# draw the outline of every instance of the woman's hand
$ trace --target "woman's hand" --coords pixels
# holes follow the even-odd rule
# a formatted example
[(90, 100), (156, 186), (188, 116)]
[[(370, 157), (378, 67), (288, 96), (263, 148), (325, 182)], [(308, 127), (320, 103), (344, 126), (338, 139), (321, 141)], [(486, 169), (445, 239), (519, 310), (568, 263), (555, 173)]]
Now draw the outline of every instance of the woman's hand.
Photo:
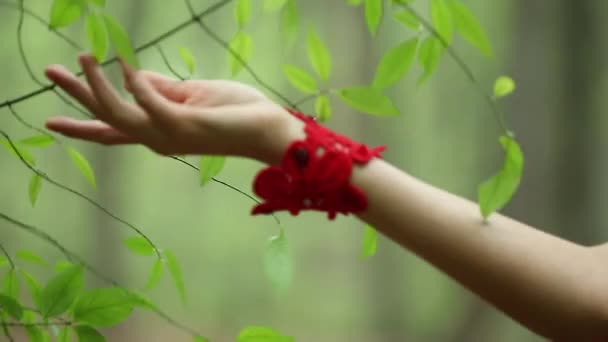
[(91, 55), (83, 55), (79, 59), (87, 81), (82, 81), (62, 66), (49, 66), (46, 71), (46, 76), (73, 97), (96, 116), (98, 120), (77, 120), (65, 117), (50, 118), (46, 127), (67, 136), (108, 145), (127, 144), (142, 144), (163, 155), (207, 154), (233, 155), (253, 158), (271, 164), (279, 163), (282, 154), (290, 142), (303, 136), (301, 123), (254, 88), (236, 82), (220, 80), (208, 81), (177, 81), (156, 73), (145, 71), (136, 71), (121, 62), (126, 88), (134, 97), (136, 105), (121, 97), (105, 76), (102, 69)]

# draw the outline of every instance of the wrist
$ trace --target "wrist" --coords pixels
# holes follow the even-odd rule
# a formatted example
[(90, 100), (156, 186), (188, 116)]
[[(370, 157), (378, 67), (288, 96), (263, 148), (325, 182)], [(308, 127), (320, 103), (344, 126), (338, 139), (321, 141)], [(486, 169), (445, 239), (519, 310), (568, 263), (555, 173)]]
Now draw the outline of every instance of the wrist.
[(262, 127), (262, 136), (260, 140), (263, 147), (256, 158), (261, 161), (270, 165), (277, 165), (281, 163), (284, 153), (294, 141), (305, 139), (306, 135), (304, 131), (304, 123), (282, 108), (277, 106), (277, 113), (273, 115), (274, 119), (270, 122)]

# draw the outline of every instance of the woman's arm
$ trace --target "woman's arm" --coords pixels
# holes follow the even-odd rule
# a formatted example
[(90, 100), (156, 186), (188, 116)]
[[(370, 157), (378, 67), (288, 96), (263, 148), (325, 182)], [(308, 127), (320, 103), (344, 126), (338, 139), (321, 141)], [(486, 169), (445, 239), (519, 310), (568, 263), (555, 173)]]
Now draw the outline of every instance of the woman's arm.
[(600, 341), (608, 338), (608, 251), (604, 248), (586, 248), (558, 238), (498, 214), (491, 215), (489, 224), (484, 224), (476, 204), (426, 184), (410, 176), (381, 160), (376, 160), (363, 167), (355, 169), (352, 181), (368, 195), (369, 207), (360, 217), (396, 242), (420, 256), (525, 326), (546, 337), (561, 341)]

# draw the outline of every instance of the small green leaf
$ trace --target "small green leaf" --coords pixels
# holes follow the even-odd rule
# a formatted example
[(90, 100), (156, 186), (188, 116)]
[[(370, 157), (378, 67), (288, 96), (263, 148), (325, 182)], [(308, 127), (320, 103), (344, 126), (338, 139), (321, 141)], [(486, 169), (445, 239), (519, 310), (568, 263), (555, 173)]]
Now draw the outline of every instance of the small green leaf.
[(324, 95), (321, 95), (316, 98), (315, 105), (315, 110), (317, 117), (318, 118), (320, 122), (326, 122), (330, 120), (332, 115), (331, 103), (328, 97)]
[(30, 274), (25, 271), (22, 268), (20, 271), (22, 275), (31, 297), (33, 302), (37, 308), (40, 306), (40, 301), (41, 287), (37, 280)]
[(105, 288), (92, 290), (85, 293), (80, 296), (75, 305), (73, 311), (74, 319), (79, 322), (83, 322), (95, 327), (107, 327), (115, 325), (127, 319), (133, 311), (133, 301), (130, 295), (125, 290), (118, 288)]
[(247, 327), (240, 332), (236, 342), (294, 342), (294, 339), (292, 337), (284, 336), (279, 332), (273, 329), (268, 327), (253, 326), (251, 327)]
[(282, 228), (279, 235), (271, 237), (268, 242), (266, 249), (264, 261), (266, 273), (274, 287), (281, 293), (285, 292), (289, 287), (291, 283), (293, 275), (293, 269), (292, 260), (289, 255), (287, 239)]
[(162, 276), (164, 267), (163, 266), (163, 260), (159, 259), (157, 259), (153, 265), (146, 285), (144, 289), (149, 290), (156, 288)]
[(401, 9), (403, 10), (395, 11), (393, 15), (395, 19), (404, 25), (410, 28), (418, 31), (422, 29), (422, 25), (420, 21), (412, 12), (407, 9)]
[(30, 180), (28, 188), (28, 194), (31, 206), (34, 207), (37, 201), (42, 185), (42, 178), (37, 174), (33, 174)]
[(224, 156), (202, 156), (200, 160), (199, 173), (200, 185), (203, 186), (210, 182), (212, 178), (216, 176), (221, 172), (225, 165), (226, 159)]
[(524, 159), (523, 154), (519, 145), (514, 139), (506, 136), (501, 136), (500, 141), (505, 151), (505, 158), (501, 170), (495, 175), (485, 182), (480, 185), (478, 191), (478, 200), (482, 215), (485, 219), (494, 212), (500, 210), (509, 202), (519, 186), (523, 170)]
[(450, 7), (446, 4), (445, 0), (431, 0), (431, 14), (432, 20), (434, 27), (437, 32), (445, 41), (449, 46), (453, 40), (454, 26), (454, 22)]
[(60, 260), (55, 264), (55, 268), (54, 268), (56, 273), (60, 273), (70, 267), (74, 266), (74, 264), (66, 260)]
[(378, 28), (382, 18), (383, 12), (383, 0), (365, 0), (365, 14), (367, 26), (369, 30), (372, 35), (376, 35)]
[(238, 0), (236, 4), (235, 11), (235, 19), (240, 29), (243, 29), (249, 21), (251, 17), (251, 0)]
[(312, 76), (302, 69), (292, 65), (283, 65), (283, 71), (286, 76), (292, 85), (296, 88), (303, 92), (308, 93), (314, 93), (318, 91), (318, 86), (316, 80)]
[(232, 76), (236, 76), (243, 68), (250, 58), (252, 54), (253, 48), (253, 42), (251, 37), (247, 33), (243, 32), (238, 32), (233, 38), (230, 43), (229, 60), (230, 68)]
[(194, 336), (193, 338), (193, 342), (209, 342), (211, 341), (201, 336)]
[(123, 241), (124, 245), (133, 253), (144, 256), (151, 256), (156, 253), (154, 248), (146, 238), (138, 236), (128, 238)]
[(361, 253), (362, 258), (366, 258), (371, 257), (375, 255), (377, 250), (377, 233), (375, 229), (370, 225), (366, 225), (364, 229), (364, 237), (363, 237)]
[(10, 269), (5, 276), (3, 286), (3, 293), (8, 296), (17, 300), (18, 300), (20, 293), (20, 283), (15, 269)]
[(105, 7), (106, 3), (106, 0), (86, 0), (87, 3), (101, 7)]
[(85, 25), (85, 29), (88, 43), (94, 55), (99, 63), (103, 62), (107, 56), (109, 45), (108, 38), (104, 21), (101, 17), (91, 12), (86, 17)]
[(363, 2), (363, 0), (347, 0), (347, 3), (352, 6), (360, 6)]
[(142, 294), (133, 292), (130, 292), (131, 299), (134, 306), (134, 307), (147, 310), (156, 311), (158, 310), (157, 306), (147, 297)]
[(16, 253), (16, 257), (24, 261), (25, 261), (43, 266), (47, 266), (47, 263), (39, 256), (35, 253), (31, 251), (23, 250), (21, 250)]
[(8, 259), (4, 256), (0, 255), (0, 267), (3, 267), (9, 264), (8, 261)]
[(40, 135), (38, 136), (34, 136), (19, 141), (19, 144), (30, 147), (37, 147), (42, 148), (47, 147), (53, 144), (54, 144), (55, 141), (53, 137), (45, 135)]
[(51, 278), (41, 292), (40, 299), (40, 313), (46, 318), (54, 317), (62, 314), (70, 307), (80, 293), (83, 285), (83, 268), (80, 266), (72, 266)]
[(264, 10), (267, 12), (275, 12), (280, 10), (284, 7), (287, 2), (287, 0), (264, 0)]
[(50, 334), (45, 330), (38, 326), (29, 325), (31, 326), (25, 326), (26, 333), (28, 336), (29, 342), (47, 342), (51, 341)]
[(288, 0), (282, 11), (281, 15), (281, 19), (280, 30), (286, 46), (291, 47), (294, 43), (298, 34), (300, 25), (300, 18), (298, 8), (295, 0)]
[(0, 137), (0, 143), (7, 151), (20, 160), (22, 159), (30, 165), (35, 165), (35, 161), (33, 156), (30, 151), (16, 143), (11, 144), (6, 138)]
[(504, 76), (500, 76), (496, 81), (494, 87), (494, 96), (495, 98), (499, 98), (504, 97), (509, 95), (516, 89), (516, 85), (514, 81), (510, 77)]
[(174, 254), (170, 251), (166, 251), (164, 252), (166, 259), (167, 267), (181, 298), (182, 302), (185, 304), (187, 299), (185, 287), (183, 280), (181, 268)]
[(96, 187), (96, 182), (94, 172), (90, 165), (88, 161), (83, 155), (73, 148), (69, 147), (67, 149), (72, 161), (86, 179), (95, 190)]
[(449, 3), (457, 28), (462, 37), (480, 50), (485, 55), (489, 57), (493, 56), (493, 51), (492, 46), (482, 26), (471, 11), (466, 6), (466, 5), (459, 1), (451, 0)]
[(105, 342), (106, 340), (104, 336), (92, 327), (84, 325), (80, 325), (75, 327), (74, 329), (78, 338), (78, 342)]
[(23, 310), (21, 306), (15, 299), (5, 295), (0, 294), (0, 312), (6, 312), (12, 317), (18, 321), (22, 319), (23, 314)]
[(116, 52), (126, 63), (135, 68), (139, 68), (139, 63), (131, 42), (125, 29), (117, 20), (108, 15), (103, 15), (103, 17), (110, 41)]
[(180, 57), (186, 66), (190, 76), (191, 76), (195, 73), (196, 69), (196, 61), (192, 53), (189, 49), (185, 47), (182, 47), (178, 49)]
[(398, 110), (388, 96), (384, 94), (376, 88), (360, 86), (358, 87), (352, 87), (339, 90), (338, 94), (345, 103), (354, 109), (361, 112), (381, 116), (395, 116), (400, 114)]
[(71, 331), (69, 327), (63, 327), (59, 332), (58, 336), (57, 337), (57, 342), (70, 342), (72, 341), (71, 336)]
[(330, 77), (332, 65), (332, 61), (330, 53), (326, 45), (321, 39), (313, 28), (309, 28), (307, 36), (307, 49), (308, 55), (310, 62), (317, 74), (322, 80), (327, 81)]
[(413, 38), (402, 43), (396, 47), (390, 50), (384, 55), (377, 68), (373, 85), (379, 89), (383, 89), (389, 87), (399, 80), (410, 68), (415, 57), (418, 44), (418, 38)]
[(55, 29), (65, 27), (70, 25), (76, 21), (81, 17), (83, 10), (82, 4), (80, 0), (54, 0), (52, 5), (50, 14), (49, 25), (51, 29)]
[(424, 71), (418, 82), (418, 86), (422, 84), (434, 73), (438, 66), (442, 55), (444, 51), (444, 47), (442, 43), (437, 38), (433, 37), (428, 37), (421, 45), (419, 50), (418, 59), (420, 65)]

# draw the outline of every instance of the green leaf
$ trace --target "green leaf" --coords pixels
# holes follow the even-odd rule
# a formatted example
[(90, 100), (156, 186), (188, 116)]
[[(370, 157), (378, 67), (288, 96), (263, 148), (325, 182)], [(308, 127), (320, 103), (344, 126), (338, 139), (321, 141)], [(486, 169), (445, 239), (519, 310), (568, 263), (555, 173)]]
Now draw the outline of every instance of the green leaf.
[(163, 266), (163, 260), (161, 259), (157, 259), (153, 265), (146, 285), (144, 289), (149, 290), (156, 288), (162, 276), (164, 267)]
[(5, 295), (0, 294), (0, 312), (6, 312), (12, 317), (18, 321), (22, 319), (23, 314), (23, 310), (21, 306), (15, 299)]
[(495, 98), (499, 98), (504, 97), (509, 95), (516, 89), (516, 85), (514, 81), (509, 77), (505, 76), (501, 76), (495, 81), (494, 90), (494, 96)]
[(62, 330), (61, 328), (57, 337), (57, 342), (70, 342), (72, 341), (70, 332), (71, 332), (69, 327), (63, 327)]
[(178, 49), (180, 57), (186, 66), (190, 76), (191, 76), (195, 73), (196, 69), (196, 61), (192, 53), (189, 49), (185, 47), (182, 47)]
[(415, 57), (418, 44), (418, 38), (413, 38), (402, 43), (396, 47), (388, 51), (381, 60), (377, 68), (373, 85), (379, 89), (383, 89), (391, 86), (405, 75), (410, 68)]
[(74, 329), (78, 338), (78, 342), (105, 342), (106, 340), (104, 336), (92, 327), (84, 325), (80, 325), (75, 327)]
[(362, 4), (363, 2), (363, 0), (347, 0), (347, 3), (352, 6), (358, 6)]
[(85, 25), (85, 29), (88, 43), (94, 55), (99, 63), (103, 62), (106, 57), (108, 52), (109, 46), (108, 38), (104, 21), (101, 17), (91, 12), (90, 11), (86, 18)]
[(170, 251), (166, 251), (164, 252), (166, 259), (167, 267), (182, 301), (185, 305), (187, 299), (185, 287), (183, 280), (181, 268), (174, 254)]
[(424, 71), (418, 82), (418, 86), (422, 84), (434, 73), (438, 66), (442, 55), (444, 51), (444, 47), (442, 43), (437, 38), (433, 37), (428, 37), (421, 45), (419, 50), (418, 59), (420, 65)]
[(283, 71), (286, 76), (292, 85), (296, 88), (303, 92), (308, 93), (314, 93), (318, 91), (318, 86), (316, 80), (312, 76), (302, 69), (292, 65), (283, 65)]
[(362, 258), (366, 258), (371, 257), (375, 255), (377, 250), (377, 233), (375, 229), (370, 225), (366, 225), (364, 229), (364, 237), (363, 237), (361, 253)]
[(412, 12), (407, 9), (404, 9), (394, 12), (393, 17), (398, 21), (404, 25), (410, 28), (418, 31), (422, 29), (423, 27), (420, 21)]
[(307, 49), (308, 55), (310, 62), (317, 74), (322, 80), (327, 81), (330, 77), (332, 65), (332, 61), (330, 53), (326, 45), (320, 38), (314, 29), (310, 28), (307, 35)]
[(134, 306), (135, 307), (147, 310), (156, 311), (158, 310), (157, 306), (148, 298), (142, 294), (134, 292), (130, 292), (131, 299)]
[(80, 153), (76, 150), (68, 146), (67, 151), (70, 156), (72, 161), (86, 179), (95, 190), (96, 187), (96, 182), (94, 172), (86, 158)]
[(294, 342), (294, 339), (291, 337), (285, 336), (273, 329), (268, 327), (253, 326), (251, 327), (247, 327), (240, 332), (236, 342)]
[(388, 96), (384, 94), (376, 88), (372, 87), (359, 86), (339, 90), (338, 93), (341, 99), (348, 105), (354, 109), (361, 112), (381, 116), (395, 116), (400, 114), (398, 110)]
[(51, 278), (41, 292), (40, 301), (40, 313), (46, 318), (54, 317), (62, 314), (70, 307), (80, 293), (83, 285), (83, 268), (80, 266), (72, 266)]
[(29, 339), (29, 342), (47, 342), (51, 341), (49, 333), (45, 330), (38, 326), (33, 326), (29, 325), (31, 326), (26, 326), (25, 329)]
[(300, 22), (300, 18), (298, 8), (295, 0), (287, 0), (287, 2), (283, 9), (281, 15), (281, 19), (280, 30), (284, 40), (286, 42), (285, 46), (291, 47), (294, 43), (298, 34), (299, 30)]
[(264, 0), (264, 10), (267, 12), (275, 12), (280, 10), (284, 7), (287, 2), (287, 0)]
[(247, 33), (243, 32), (238, 32), (233, 38), (230, 43), (229, 59), (229, 63), (232, 76), (236, 76), (243, 68), (250, 58), (252, 54), (253, 48), (253, 42), (251, 37)]
[(264, 261), (266, 273), (274, 287), (281, 293), (285, 292), (289, 287), (291, 283), (293, 275), (293, 269), (292, 260), (289, 255), (287, 239), (282, 228), (279, 235), (271, 237), (266, 248)]
[(103, 17), (110, 41), (117, 55), (123, 59), (126, 63), (135, 68), (139, 68), (139, 63), (132, 44), (124, 27), (115, 19), (108, 15), (103, 15)]
[(101, 7), (105, 7), (106, 3), (106, 0), (86, 0), (87, 3)]
[(10, 269), (5, 276), (3, 286), (3, 293), (8, 296), (18, 300), (20, 293), (20, 283), (15, 269)]
[(431, 16), (434, 27), (437, 32), (445, 41), (449, 46), (453, 40), (454, 28), (454, 22), (450, 7), (446, 4), (445, 0), (431, 0)]
[(49, 25), (51, 29), (55, 29), (65, 27), (70, 25), (76, 21), (81, 17), (83, 10), (82, 4), (80, 0), (54, 0), (51, 9), (50, 14)]
[(449, 3), (457, 29), (462, 37), (480, 50), (485, 55), (489, 57), (493, 56), (493, 50), (490, 42), (482, 26), (471, 11), (461, 1), (450, 0)]
[(244, 27), (249, 21), (251, 17), (251, 0), (238, 0), (236, 4), (235, 11), (235, 19), (240, 29), (243, 29)]
[(330, 120), (332, 115), (331, 103), (328, 97), (324, 95), (321, 95), (316, 98), (315, 105), (315, 110), (317, 117), (318, 118), (320, 122), (326, 122)]
[(221, 172), (225, 165), (226, 159), (224, 156), (202, 156), (200, 160), (199, 173), (200, 185), (203, 186), (210, 182), (212, 178), (216, 176)]
[(16, 253), (16, 257), (24, 261), (25, 261), (43, 266), (47, 266), (47, 263), (39, 256), (35, 253), (31, 251), (23, 250), (21, 250)]
[(382, 18), (383, 12), (383, 0), (365, 0), (365, 14), (367, 26), (369, 30), (372, 35), (376, 35), (378, 28)]
[(127, 319), (133, 311), (133, 301), (129, 293), (122, 289), (114, 287), (114, 288), (95, 289), (87, 292), (81, 295), (74, 306), (73, 313), (75, 320), (79, 322), (83, 322), (95, 327), (107, 327), (115, 325)]
[(22, 159), (30, 165), (35, 165), (35, 161), (33, 156), (30, 151), (16, 143), (11, 144), (6, 138), (0, 137), (0, 143), (7, 151), (20, 160)]
[(54, 268), (56, 273), (60, 273), (70, 267), (74, 266), (74, 264), (66, 260), (60, 260), (55, 264), (55, 268)]
[(495, 175), (485, 182), (480, 185), (478, 191), (478, 199), (482, 215), (485, 219), (494, 212), (500, 210), (509, 202), (519, 186), (523, 170), (524, 159), (523, 154), (519, 145), (514, 139), (506, 136), (501, 136), (500, 141), (505, 151), (505, 158), (501, 170)]
[(47, 147), (53, 144), (54, 144), (55, 141), (53, 137), (44, 135), (40, 135), (38, 136), (34, 136), (19, 141), (19, 144), (30, 147), (37, 147), (42, 148)]
[(154, 248), (146, 238), (138, 236), (128, 238), (123, 241), (124, 245), (133, 253), (144, 256), (153, 256), (156, 252)]
[(4, 256), (0, 255), (0, 267), (4, 267), (4, 266), (8, 265), (8, 259)]
[(20, 271), (22, 275), (31, 297), (33, 302), (37, 308), (38, 307), (40, 306), (41, 285), (38, 282), (33, 276), (22, 269)]
[(31, 206), (34, 207), (37, 201), (42, 185), (42, 178), (37, 174), (33, 174), (30, 180), (28, 188), (28, 194)]

